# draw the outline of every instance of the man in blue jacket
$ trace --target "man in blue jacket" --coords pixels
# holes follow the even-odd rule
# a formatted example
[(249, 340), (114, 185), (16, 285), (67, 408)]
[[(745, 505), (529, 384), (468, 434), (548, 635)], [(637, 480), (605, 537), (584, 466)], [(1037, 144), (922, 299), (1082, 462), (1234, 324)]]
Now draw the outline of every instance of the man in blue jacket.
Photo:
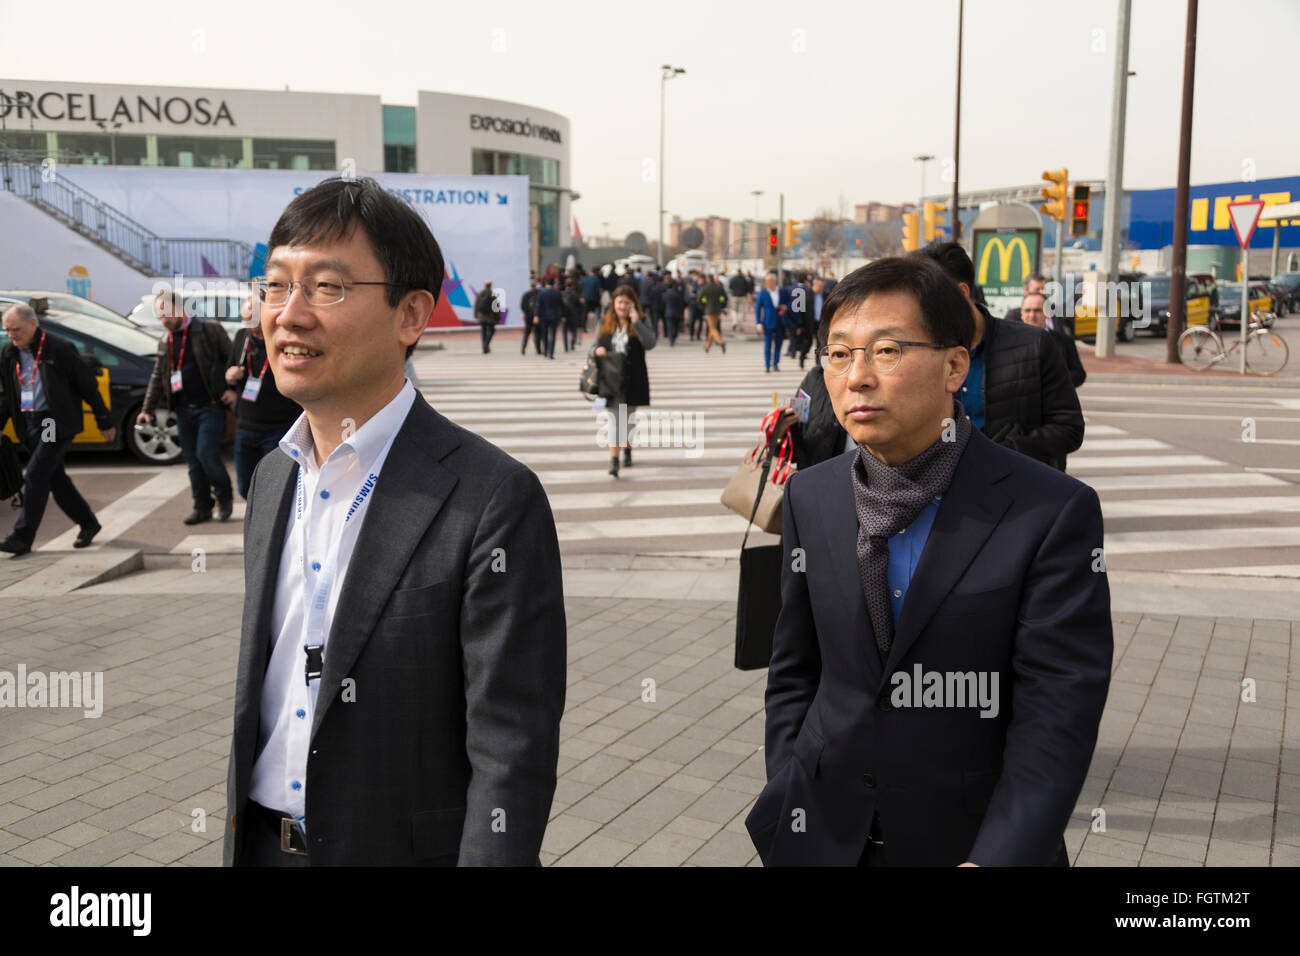
[(1100, 505), (1094, 490), (1068, 475), (993, 442), (972, 425), (956, 397), (968, 371), (974, 319), (959, 289), (932, 259), (911, 257), (881, 259), (847, 276), (827, 299), (818, 329), (826, 386), (839, 421), (859, 446), (794, 475), (785, 487), (781, 597), (766, 692), (766, 785), (745, 823), (765, 865), (1068, 865), (1063, 835), (1088, 770), (1108, 689), (1113, 649)]
[(764, 335), (765, 372), (779, 371), (779, 361), (786, 330), (792, 326), (791, 296), (789, 289), (779, 288), (776, 273), (768, 272), (764, 280), (764, 288), (755, 294), (755, 322)]

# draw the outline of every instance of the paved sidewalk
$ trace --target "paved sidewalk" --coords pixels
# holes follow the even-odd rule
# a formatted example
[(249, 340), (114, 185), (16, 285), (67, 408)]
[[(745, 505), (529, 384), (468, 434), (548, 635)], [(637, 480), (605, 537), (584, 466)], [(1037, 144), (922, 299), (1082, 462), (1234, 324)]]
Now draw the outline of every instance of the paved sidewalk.
[[(224, 788), (241, 600), (237, 569), (207, 571), (198, 594), (186, 570), (147, 570), (56, 598), (0, 597), (0, 669), (105, 671), (103, 717), (86, 719), (80, 710), (19, 709), (0, 717), (0, 863), (10, 865), (218, 865), (225, 823)], [(573, 571), (566, 573), (569, 636), (569, 681), (556, 795), (542, 856), (547, 865), (759, 865), (742, 821), (763, 783), (763, 672), (738, 672), (731, 667), (734, 603), (722, 580), (705, 576), (692, 587), (697, 600), (665, 597), (665, 586), (687, 593), (680, 571)], [(1300, 622), (1142, 614), (1115, 614), (1116, 669), (1096, 757), (1066, 839), (1078, 865), (1300, 865), (1300, 719), (1286, 705), (1300, 703), (1300, 681), (1287, 678), (1300, 651)], [(40, 564), (0, 563), (0, 584)], [(1255, 680), (1255, 703), (1241, 702), (1244, 677)], [(1091, 832), (1095, 807), (1105, 811), (1105, 832)]]

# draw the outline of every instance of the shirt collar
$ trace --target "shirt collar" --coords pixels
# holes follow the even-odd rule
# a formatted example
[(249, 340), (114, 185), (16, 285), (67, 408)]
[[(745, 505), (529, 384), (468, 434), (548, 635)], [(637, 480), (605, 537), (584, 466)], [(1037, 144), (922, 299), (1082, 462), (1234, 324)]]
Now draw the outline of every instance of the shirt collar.
[[(330, 460), (337, 456), (353, 454), (364, 469), (369, 469), (390, 438), (403, 424), (415, 399), (415, 389), (407, 378), (396, 396), (364, 424), (349, 438), (340, 443), (330, 455)], [(311, 471), (318, 471), (314, 453), (314, 441), (305, 411), (297, 419), (279, 443), (280, 450)]]

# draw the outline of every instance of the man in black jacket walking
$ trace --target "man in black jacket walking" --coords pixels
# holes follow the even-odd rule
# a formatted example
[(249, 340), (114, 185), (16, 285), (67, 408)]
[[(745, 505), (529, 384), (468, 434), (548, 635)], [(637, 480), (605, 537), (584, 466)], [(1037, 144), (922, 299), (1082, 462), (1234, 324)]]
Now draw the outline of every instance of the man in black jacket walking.
[(21, 555), (30, 551), (51, 493), (56, 503), (81, 529), (73, 547), (86, 548), (101, 527), (88, 505), (62, 467), (65, 454), (83, 424), (82, 400), (89, 404), (106, 441), (113, 441), (116, 433), (92, 372), (73, 345), (39, 328), (38, 316), (30, 306), (19, 304), (8, 309), (0, 320), (9, 342), (0, 353), (0, 375), (6, 400), (0, 412), (0, 429), (11, 418), (18, 436), (30, 454), (25, 474), (22, 510), (12, 533), (0, 543), (0, 551)]
[(911, 255), (933, 258), (963, 292), (975, 318), (975, 332), (968, 375), (956, 396), (975, 426), (994, 441), (1064, 471), (1066, 456), (1080, 447), (1085, 433), (1081, 408), (1059, 350), (1044, 331), (1025, 324), (994, 318), (985, 307), (971, 301), (974, 278), (974, 264), (958, 242), (935, 243)]
[(555, 342), (557, 329), (564, 316), (564, 303), (562, 294), (556, 287), (556, 277), (548, 278), (538, 295), (537, 306), (537, 316), (540, 321), (540, 327), (543, 338), (543, 353), (549, 358), (554, 359)]
[(188, 466), (194, 509), (182, 522), (191, 526), (211, 519), (214, 496), (220, 521), (227, 521), (232, 514), (234, 490), (220, 452), (225, 429), (225, 406), (233, 406), (238, 396), (224, 381), (231, 341), (218, 321), (188, 318), (182, 293), (165, 291), (155, 298), (155, 310), (169, 333), (160, 339), (156, 359), (137, 423), (149, 423), (160, 402), (175, 413), (184, 458)]

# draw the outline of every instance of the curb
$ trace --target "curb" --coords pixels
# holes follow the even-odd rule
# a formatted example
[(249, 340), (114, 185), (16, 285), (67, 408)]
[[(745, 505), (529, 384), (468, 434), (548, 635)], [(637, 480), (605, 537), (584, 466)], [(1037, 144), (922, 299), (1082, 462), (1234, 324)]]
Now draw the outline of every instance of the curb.
[(1130, 374), (1097, 372), (1089, 372), (1086, 380), (1081, 388), (1092, 382), (1107, 384), (1118, 384), (1122, 383), (1163, 385), (1183, 387), (1264, 388), (1293, 388), (1300, 389), (1300, 378), (1267, 378), (1257, 377), (1251, 378), (1202, 377), (1175, 373), (1171, 374), (1148, 374), (1140, 373)]

